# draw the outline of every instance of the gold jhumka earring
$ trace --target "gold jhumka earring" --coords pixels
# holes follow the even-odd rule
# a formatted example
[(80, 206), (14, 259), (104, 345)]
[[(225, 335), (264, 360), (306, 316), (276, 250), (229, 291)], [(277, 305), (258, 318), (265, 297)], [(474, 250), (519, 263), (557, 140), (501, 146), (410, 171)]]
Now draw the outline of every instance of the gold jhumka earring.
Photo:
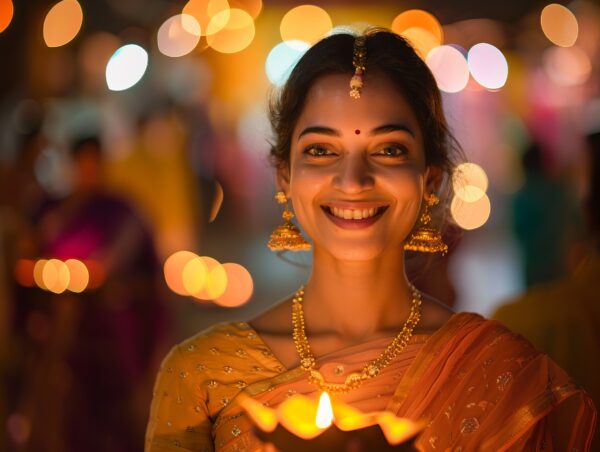
[(441, 252), (443, 256), (448, 252), (448, 245), (444, 243), (440, 232), (430, 226), (431, 218), (429, 208), (439, 203), (439, 198), (433, 193), (425, 196), (425, 208), (419, 219), (420, 224), (416, 230), (411, 236), (407, 243), (406, 242), (403, 249), (407, 250), (428, 253), (434, 253)]
[(290, 220), (295, 216), (289, 209), (288, 204), (288, 199), (283, 191), (278, 191), (275, 196), (276, 201), (280, 204), (284, 204), (284, 210), (281, 217), (284, 219), (284, 224), (277, 227), (272, 233), (269, 241), (267, 245), (271, 251), (307, 251), (311, 249), (311, 245), (307, 241), (302, 235), (300, 231)]
[(360, 91), (363, 86), (363, 75), (366, 70), (366, 36), (359, 36), (355, 38), (353, 50), (353, 64), (355, 71), (353, 76), (350, 81), (350, 90), (349, 95), (355, 99), (360, 99)]

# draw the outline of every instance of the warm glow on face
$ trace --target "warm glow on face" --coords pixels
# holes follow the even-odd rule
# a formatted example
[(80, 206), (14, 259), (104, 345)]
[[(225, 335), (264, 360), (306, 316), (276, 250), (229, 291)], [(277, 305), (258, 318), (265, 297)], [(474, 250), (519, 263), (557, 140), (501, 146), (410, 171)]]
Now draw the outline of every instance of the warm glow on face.
[(433, 74), (440, 90), (449, 93), (455, 93), (464, 89), (468, 82), (469, 78), (469, 70), (466, 59), (458, 49), (448, 45), (444, 45), (432, 49), (427, 56), (426, 62)]
[[(229, 9), (231, 10), (221, 12), (213, 16), (207, 27), (207, 44), (216, 51), (223, 53), (236, 53), (248, 47), (254, 38), (255, 34), (255, 27), (253, 19), (248, 13), (240, 9)], [(221, 26), (224, 20), (226, 23), (225, 27)]]
[(141, 47), (134, 44), (129, 44), (119, 48), (111, 57), (106, 67), (106, 80), (109, 89), (113, 91), (120, 91), (125, 90), (133, 86), (139, 82), (143, 76), (148, 65), (148, 53)]
[(79, 293), (83, 292), (87, 288), (89, 281), (89, 272), (87, 268), (84, 263), (79, 260), (75, 259), (69, 259), (64, 262), (69, 271), (70, 278), (69, 283), (67, 289), (72, 292)]
[(166, 259), (163, 268), (166, 283), (171, 290), (176, 293), (183, 296), (191, 295), (190, 293), (186, 288), (183, 282), (183, 271), (185, 267), (189, 262), (198, 257), (197, 255), (189, 251), (179, 251), (174, 253)]
[(186, 14), (178, 14), (166, 20), (161, 26), (158, 31), (157, 40), (159, 51), (165, 55), (171, 57), (179, 57), (187, 54), (194, 50), (200, 39), (201, 33), (201, 29), (199, 23), (193, 16)]
[(466, 230), (472, 230), (480, 227), (486, 223), (490, 215), (491, 209), (491, 205), (488, 196), (484, 194), (481, 198), (474, 202), (467, 202), (456, 196), (453, 199), (451, 203), (451, 214), (456, 223), (462, 228)]
[(575, 86), (585, 83), (589, 78), (592, 72), (592, 65), (590, 60), (586, 53), (577, 46), (567, 48), (557, 47), (551, 47), (546, 50), (543, 55), (543, 66), (546, 73), (551, 80), (556, 84), (562, 86)]
[[(215, 33), (224, 28), (229, 20), (230, 16), (229, 12), (230, 8), (229, 4), (227, 0), (190, 0), (185, 5), (181, 13), (193, 16), (199, 24), (202, 34), (206, 35), (211, 33)], [(213, 22), (212, 27), (209, 31), (208, 26), (211, 21)], [(214, 22), (213, 20), (218, 14), (219, 16)]]
[(554, 3), (546, 6), (541, 12), (540, 21), (542, 30), (547, 38), (554, 44), (561, 47), (569, 47), (575, 44), (578, 36), (579, 28), (577, 20), (575, 16), (569, 9), (562, 5)]
[(0, 33), (6, 29), (9, 25), (12, 20), (14, 12), (14, 8), (13, 4), (11, 0), (0, 0)]
[(422, 58), (425, 59), (432, 48), (439, 46), (443, 43), (443, 33), (441, 25), (437, 19), (431, 14), (422, 10), (415, 9), (406, 11), (400, 14), (393, 20), (391, 28), (394, 32), (403, 36), (410, 41)]
[(311, 45), (302, 41), (286, 41), (278, 44), (272, 48), (267, 57), (265, 65), (266, 74), (270, 82), (277, 86), (282, 86), (287, 80), (296, 63)]
[(67, 288), (69, 286), (70, 278), (69, 270), (65, 263), (57, 259), (50, 259), (45, 263), (42, 273), (42, 279), (44, 284), (49, 291), (59, 294), (64, 292)]
[(20, 285), (27, 287), (31, 287), (35, 286), (34, 275), (35, 261), (28, 259), (19, 259), (16, 263), (14, 272), (15, 278)]
[(333, 25), (329, 14), (323, 9), (317, 6), (311, 5), (300, 5), (288, 11), (282, 19), (280, 25), (280, 30), (282, 41), (288, 41), (297, 40), (312, 43), (318, 41), (331, 31)]
[(488, 178), (484, 170), (479, 165), (469, 162), (458, 165), (454, 171), (452, 178), (453, 187), (455, 195), (464, 201), (469, 202), (475, 202), (485, 195), (488, 187)]
[(489, 89), (498, 89), (504, 86), (508, 77), (508, 64), (506, 58), (500, 50), (491, 44), (484, 43), (480, 43), (475, 45), (469, 50), (467, 58), (470, 72), (474, 79), (482, 86)]
[(209, 218), (209, 223), (212, 223), (216, 218), (219, 212), (223, 202), (224, 197), (224, 193), (221, 184), (217, 181), (215, 181), (215, 191), (210, 213)]
[(333, 420), (333, 412), (330, 398), (327, 392), (323, 392), (320, 397), (315, 422), (318, 427), (323, 429), (328, 428), (332, 424)]
[(53, 6), (47, 14), (44, 21), (43, 28), (43, 35), (45, 43), (49, 47), (58, 47), (66, 44), (72, 40), (80, 30), (83, 20), (83, 13), (80, 5), (77, 0), (63, 0)]
[(251, 276), (247, 269), (240, 264), (232, 263), (226, 263), (221, 266), (225, 270), (227, 278), (226, 288), (223, 294), (214, 300), (216, 304), (226, 307), (236, 307), (244, 304), (251, 298), (253, 291), (253, 281)]

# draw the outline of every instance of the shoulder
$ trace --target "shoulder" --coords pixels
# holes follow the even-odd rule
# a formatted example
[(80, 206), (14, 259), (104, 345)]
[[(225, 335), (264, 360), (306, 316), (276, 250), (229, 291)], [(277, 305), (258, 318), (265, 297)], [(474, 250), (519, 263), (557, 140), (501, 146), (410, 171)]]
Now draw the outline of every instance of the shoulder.
[(200, 363), (217, 359), (217, 357), (223, 358), (231, 355), (235, 356), (241, 354), (240, 349), (246, 343), (251, 343), (252, 340), (256, 339), (256, 335), (248, 324), (244, 322), (233, 322), (217, 324), (186, 339), (172, 347), (172, 348), (164, 361), (176, 361), (190, 364), (196, 362)]

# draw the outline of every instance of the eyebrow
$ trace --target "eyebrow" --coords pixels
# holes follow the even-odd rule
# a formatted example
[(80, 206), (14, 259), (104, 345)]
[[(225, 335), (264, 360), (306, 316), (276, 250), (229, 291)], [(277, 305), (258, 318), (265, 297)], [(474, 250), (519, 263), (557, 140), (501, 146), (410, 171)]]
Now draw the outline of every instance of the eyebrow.
[[(404, 124), (398, 124), (394, 123), (392, 124), (386, 124), (375, 128), (368, 134), (372, 136), (394, 132), (398, 131), (405, 132), (415, 138), (415, 133), (410, 127)], [(298, 141), (303, 136), (312, 133), (325, 135), (337, 137), (341, 136), (340, 132), (333, 128), (322, 126), (309, 126), (302, 130), (298, 137)]]

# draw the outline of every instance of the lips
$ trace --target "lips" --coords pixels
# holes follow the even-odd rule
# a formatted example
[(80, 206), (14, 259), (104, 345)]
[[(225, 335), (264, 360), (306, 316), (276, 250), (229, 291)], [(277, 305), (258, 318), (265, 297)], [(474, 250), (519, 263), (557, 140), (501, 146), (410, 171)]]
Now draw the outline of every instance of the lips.
[(360, 229), (368, 227), (378, 221), (389, 206), (385, 205), (373, 206), (352, 206), (323, 205), (321, 207), (331, 221), (338, 226), (345, 229)]

